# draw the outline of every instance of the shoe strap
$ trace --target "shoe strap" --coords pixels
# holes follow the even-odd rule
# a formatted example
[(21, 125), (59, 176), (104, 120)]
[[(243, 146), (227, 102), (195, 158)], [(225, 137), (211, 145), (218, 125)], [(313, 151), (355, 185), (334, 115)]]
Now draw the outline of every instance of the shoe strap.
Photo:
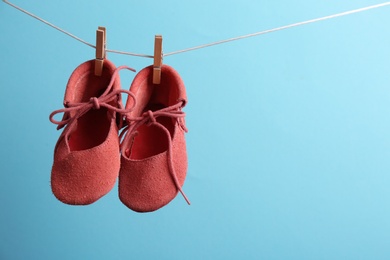
[[(82, 116), (92, 109), (99, 109), (104, 107), (111, 111), (115, 112), (123, 116), (127, 113), (132, 111), (136, 104), (136, 99), (134, 95), (130, 91), (121, 89), (112, 90), (115, 80), (119, 71), (125, 69), (135, 71), (135, 70), (129, 67), (125, 66), (119, 66), (113, 73), (109, 84), (102, 95), (98, 97), (91, 97), (88, 102), (68, 102), (64, 103), (64, 108), (53, 111), (50, 115), (49, 118), (51, 122), (58, 125), (58, 130), (66, 126), (64, 130), (59, 139), (65, 136), (66, 137), (71, 133), (76, 124), (78, 118)], [(125, 109), (121, 103), (121, 94), (126, 94), (132, 97), (134, 101), (132, 107)], [(64, 115), (61, 121), (54, 120), (54, 116), (61, 113), (65, 114)], [(117, 99), (117, 106), (109, 105)]]
[(184, 121), (185, 113), (181, 109), (183, 106), (183, 102), (179, 102), (178, 104), (158, 110), (154, 111), (149, 110), (145, 112), (139, 117), (132, 117), (126, 116), (127, 126), (122, 130), (120, 137), (121, 140), (123, 136), (123, 140), (121, 144), (121, 148), (122, 154), (127, 155), (127, 147), (129, 147), (134, 138), (137, 134), (137, 129), (141, 126), (145, 124), (149, 126), (155, 126), (162, 130), (165, 134), (167, 138), (168, 142), (167, 161), (169, 171), (173, 179), (175, 185), (178, 190), (189, 205), (190, 205), (190, 201), (183, 191), (179, 182), (174, 168), (173, 158), (172, 151), (173, 153), (173, 148), (171, 135), (168, 129), (162, 124), (157, 121), (156, 118), (161, 117), (168, 117), (176, 119), (182, 129), (186, 132), (189, 132), (185, 126)]

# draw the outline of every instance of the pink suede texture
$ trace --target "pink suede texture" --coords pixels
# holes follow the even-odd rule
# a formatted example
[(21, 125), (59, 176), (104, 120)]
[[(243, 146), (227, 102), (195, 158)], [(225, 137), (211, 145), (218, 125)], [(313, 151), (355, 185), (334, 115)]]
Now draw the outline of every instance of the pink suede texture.
[[(178, 193), (178, 189), (173, 180), (172, 173), (169, 169), (168, 164), (168, 150), (166, 138), (170, 138), (172, 142), (172, 159), (174, 171), (178, 180), (179, 185), (183, 186), (186, 177), (187, 169), (187, 156), (183, 125), (184, 119), (176, 119), (160, 117), (156, 120), (165, 125), (169, 132), (169, 137), (165, 135), (160, 135), (161, 129), (157, 128), (153, 129), (154, 126), (145, 124), (137, 129), (138, 135), (135, 136), (133, 141), (129, 143), (128, 147), (122, 147), (121, 166), (119, 177), (119, 199), (129, 208), (138, 212), (149, 212), (157, 210), (172, 201)], [(161, 83), (157, 85), (152, 84), (152, 79), (153, 67), (151, 66), (145, 68), (138, 73), (131, 86), (130, 91), (136, 96), (137, 104), (134, 110), (128, 114), (128, 118), (138, 117), (147, 110), (159, 109), (171, 106), (181, 102), (183, 107), (187, 102), (184, 84), (179, 75), (172, 67), (163, 64), (161, 75)], [(131, 106), (133, 101), (129, 99), (126, 106)]]
[[(67, 204), (76, 205), (85, 205), (93, 203), (106, 194), (112, 189), (118, 176), (120, 166), (120, 162), (118, 128), (116, 121), (116, 113), (103, 108), (89, 111), (78, 119), (77, 124), (67, 138), (63, 137), (58, 140), (54, 153), (54, 161), (51, 176), (51, 185), (53, 193), (57, 199)], [(105, 59), (102, 76), (94, 76), (94, 59), (79, 65), (72, 74), (68, 82), (65, 93), (64, 104), (68, 102), (87, 102), (90, 98), (99, 96), (106, 88), (116, 68), (110, 61)], [(120, 83), (119, 76), (117, 76), (113, 86), (113, 90), (120, 89)]]

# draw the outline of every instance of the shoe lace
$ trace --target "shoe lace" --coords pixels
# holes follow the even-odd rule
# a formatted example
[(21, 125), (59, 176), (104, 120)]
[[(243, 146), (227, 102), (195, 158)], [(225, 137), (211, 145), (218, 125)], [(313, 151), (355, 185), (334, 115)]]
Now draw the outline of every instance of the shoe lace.
[[(57, 130), (65, 127), (59, 139), (63, 137), (67, 137), (76, 125), (75, 122), (82, 116), (92, 109), (99, 109), (102, 107), (106, 108), (121, 115), (122, 117), (127, 113), (132, 111), (136, 104), (136, 99), (134, 95), (130, 91), (121, 89), (116, 90), (112, 90), (117, 75), (121, 70), (126, 69), (135, 72), (135, 70), (129, 67), (125, 66), (121, 66), (116, 68), (112, 75), (110, 82), (108, 86), (105, 90), (103, 94), (98, 97), (91, 97), (88, 102), (68, 102), (64, 103), (64, 108), (53, 111), (49, 116), (49, 120), (53, 123), (57, 125)], [(133, 106), (127, 109), (126, 110), (120, 102), (122, 93), (132, 97), (134, 101)], [(56, 115), (60, 113), (63, 113), (63, 117), (61, 121), (58, 121), (54, 119), (55, 114)], [(116, 100), (117, 100), (118, 107), (108, 104)], [(120, 124), (122, 124), (123, 119), (120, 117)], [(70, 112), (75, 112), (72, 116)]]
[(168, 117), (176, 119), (182, 129), (186, 132), (189, 132), (185, 126), (184, 121), (185, 113), (181, 109), (184, 103), (180, 102), (178, 104), (154, 111), (149, 110), (145, 112), (139, 117), (126, 117), (126, 120), (128, 123), (123, 130), (120, 135), (120, 139), (124, 138), (121, 145), (122, 154), (128, 155), (128, 149), (126, 149), (132, 141), (137, 134), (137, 129), (144, 124), (156, 126), (164, 132), (166, 136), (168, 141), (167, 160), (168, 168), (173, 180), (176, 187), (188, 204), (191, 205), (189, 200), (182, 189), (176, 174), (173, 163), (173, 157), (172, 153), (173, 149), (170, 131), (162, 124), (157, 121), (156, 118), (161, 117)]

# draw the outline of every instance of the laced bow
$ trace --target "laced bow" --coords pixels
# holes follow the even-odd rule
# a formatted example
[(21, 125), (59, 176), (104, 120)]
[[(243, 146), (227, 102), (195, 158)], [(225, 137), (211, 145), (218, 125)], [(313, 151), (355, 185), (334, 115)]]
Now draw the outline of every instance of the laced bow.
[[(64, 103), (65, 108), (56, 110), (51, 113), (49, 117), (51, 122), (58, 125), (56, 129), (60, 129), (66, 126), (63, 132), (60, 137), (66, 137), (73, 129), (78, 118), (82, 116), (92, 109), (99, 109), (102, 107), (104, 107), (111, 111), (124, 115), (127, 113), (131, 112), (136, 104), (136, 99), (134, 95), (130, 91), (121, 89), (112, 90), (116, 77), (120, 70), (125, 69), (135, 72), (135, 70), (129, 67), (125, 66), (119, 66), (113, 73), (109, 84), (102, 95), (98, 97), (91, 97), (88, 102), (68, 102)], [(132, 107), (128, 109), (123, 108), (120, 102), (122, 93), (126, 94), (132, 97), (134, 101)], [(62, 120), (58, 121), (54, 119), (55, 114), (56, 115), (60, 113), (64, 113)], [(118, 107), (108, 104), (111, 102), (115, 101), (117, 99)], [(73, 115), (69, 114), (74, 111)]]
[(165, 134), (167, 138), (168, 142), (167, 161), (169, 171), (173, 179), (175, 185), (178, 190), (189, 205), (190, 205), (190, 201), (185, 194), (180, 185), (173, 165), (173, 157), (172, 153), (173, 149), (170, 131), (162, 124), (155, 119), (158, 117), (168, 117), (176, 119), (182, 129), (186, 132), (188, 131), (184, 124), (183, 118), (185, 117), (185, 113), (181, 109), (183, 104), (182, 102), (178, 103), (178, 104), (155, 111), (148, 110), (138, 117), (127, 117), (126, 120), (128, 124), (123, 130), (120, 136), (121, 140), (124, 134), (125, 135), (121, 144), (122, 154), (128, 155), (128, 149), (126, 149), (137, 134), (137, 129), (144, 124), (146, 124), (149, 126), (153, 125), (157, 127), (162, 130)]

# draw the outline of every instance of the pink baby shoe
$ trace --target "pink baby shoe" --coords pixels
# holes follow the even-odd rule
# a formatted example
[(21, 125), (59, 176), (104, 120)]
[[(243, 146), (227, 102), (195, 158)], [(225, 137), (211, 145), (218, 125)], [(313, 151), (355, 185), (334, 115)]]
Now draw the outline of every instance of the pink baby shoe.
[(186, 130), (184, 118), (185, 114), (182, 110), (187, 101), (184, 83), (177, 72), (171, 66), (163, 65), (161, 69), (161, 83), (157, 85), (152, 84), (153, 67), (151, 66), (145, 68), (138, 73), (132, 83), (130, 90), (134, 95), (137, 102), (136, 106), (133, 99), (127, 99), (126, 108), (135, 107), (125, 118), (128, 124), (122, 133), (124, 137), (121, 146), (121, 167), (119, 175), (119, 199), (129, 208), (138, 212), (147, 212), (154, 211), (166, 205), (180, 192), (189, 205), (190, 203), (182, 190), (187, 170), (187, 155), (184, 134)]
[[(120, 165), (120, 159), (118, 129), (125, 113), (131, 111), (131, 106), (126, 110), (122, 107), (121, 93), (129, 93), (129, 101), (134, 97), (129, 91), (121, 90), (118, 70), (123, 69), (134, 70), (127, 67), (116, 68), (114, 64), (105, 59), (101, 76), (94, 76), (94, 59), (81, 64), (74, 70), (67, 84), (64, 101), (65, 108), (53, 112), (50, 116), (50, 121), (58, 125), (57, 130), (65, 127), (57, 142), (54, 152), (54, 161), (51, 174), (51, 188), (56, 198), (66, 204), (77, 205), (85, 205), (93, 203), (106, 194), (112, 189), (118, 176)], [(54, 120), (54, 114), (63, 113), (63, 117), (61, 121)]]

